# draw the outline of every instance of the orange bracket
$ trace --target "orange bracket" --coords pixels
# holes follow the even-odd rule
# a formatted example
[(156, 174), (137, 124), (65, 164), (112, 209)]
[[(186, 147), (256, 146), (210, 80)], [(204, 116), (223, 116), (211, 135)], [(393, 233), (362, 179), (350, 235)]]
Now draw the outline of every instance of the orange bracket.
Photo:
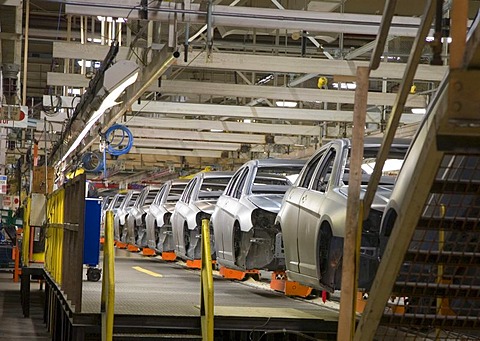
[(270, 284), (270, 288), (277, 291), (282, 291), (285, 295), (290, 296), (308, 297), (312, 293), (312, 288), (301, 284), (297, 282), (288, 280), (285, 272), (281, 271), (282, 272), (276, 272), (272, 273), (272, 276)]
[(155, 250), (148, 248), (143, 248), (142, 251), (142, 255), (147, 256), (155, 256), (156, 254)]
[(224, 266), (221, 266), (219, 271), (222, 276), (227, 279), (242, 280), (248, 275), (252, 274), (257, 275), (261, 273), (257, 270), (251, 270), (241, 271), (233, 269), (228, 268)]
[(100, 244), (104, 244), (104, 237), (101, 237), (100, 240)]
[(141, 249), (136, 246), (131, 244), (128, 244), (127, 249), (128, 251), (133, 252), (139, 252), (140, 250)]
[(117, 241), (116, 240), (115, 245), (116, 247), (120, 249), (126, 249), (128, 244), (123, 242)]
[(187, 259), (186, 264), (188, 268), (197, 269), (201, 269), (201, 259), (197, 259), (193, 260), (188, 260)]
[(163, 260), (168, 261), (174, 261), (176, 260), (176, 256), (175, 252), (171, 251), (172, 252), (162, 252), (161, 256)]

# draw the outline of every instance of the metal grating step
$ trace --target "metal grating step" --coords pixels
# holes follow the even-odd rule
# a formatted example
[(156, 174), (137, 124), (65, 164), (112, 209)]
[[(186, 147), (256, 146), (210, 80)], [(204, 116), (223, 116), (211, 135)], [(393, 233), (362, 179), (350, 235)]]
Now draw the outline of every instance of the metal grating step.
[(480, 230), (480, 225), (478, 217), (445, 217), (441, 218), (431, 217), (420, 217), (417, 227), (418, 230), (442, 230), (451, 232), (452, 231), (459, 231), (457, 232), (467, 231)]
[(154, 334), (146, 333), (148, 334), (134, 333), (114, 333), (113, 336), (113, 340), (117, 341), (146, 340), (171, 340), (182, 341), (201, 340), (203, 336), (188, 334), (164, 334), (166, 333), (158, 334)]
[(468, 180), (459, 180), (445, 181), (435, 180), (432, 185), (431, 189), (431, 193), (453, 194), (457, 193), (470, 194), (480, 194), (480, 182), (476, 181)]
[(465, 266), (470, 265), (480, 265), (480, 253), (476, 252), (448, 251), (444, 250), (440, 251), (416, 250), (408, 250), (404, 258), (404, 262), (418, 263), (435, 264), (456, 265), (454, 266), (463, 265)]
[(455, 316), (436, 314), (415, 314), (407, 313), (403, 314), (385, 313), (381, 320), (381, 324), (387, 324), (390, 326), (406, 326), (410, 328), (413, 326), (425, 326), (448, 329), (453, 327), (457, 330), (465, 329), (466, 330), (475, 330), (480, 327), (480, 322), (477, 316)]
[(444, 298), (465, 297), (471, 300), (480, 299), (480, 286), (467, 285), (448, 283), (424, 283), (401, 281), (397, 281), (393, 288), (393, 292), (400, 296), (417, 297), (439, 297)]

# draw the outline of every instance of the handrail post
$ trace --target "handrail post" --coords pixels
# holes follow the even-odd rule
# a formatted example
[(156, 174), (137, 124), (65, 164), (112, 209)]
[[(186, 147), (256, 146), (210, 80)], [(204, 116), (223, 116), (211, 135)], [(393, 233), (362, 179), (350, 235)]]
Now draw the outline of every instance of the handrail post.
[(102, 333), (102, 341), (111, 341), (113, 338), (114, 314), (115, 294), (114, 258), (114, 243), (113, 228), (114, 222), (113, 211), (106, 211), (105, 226), (104, 254), (103, 263), (102, 291), (101, 296)]
[(200, 307), (202, 334), (202, 340), (207, 341), (213, 341), (214, 333), (214, 297), (213, 276), (210, 243), (209, 219), (202, 219), (202, 247), (201, 270), (201, 303)]

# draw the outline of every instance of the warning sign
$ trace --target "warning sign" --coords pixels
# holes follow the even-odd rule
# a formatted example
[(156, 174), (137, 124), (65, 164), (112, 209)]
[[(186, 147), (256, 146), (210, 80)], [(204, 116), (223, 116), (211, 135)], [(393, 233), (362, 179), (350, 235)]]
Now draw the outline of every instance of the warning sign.
[(18, 208), (19, 206), (19, 196), (5, 195), (3, 197), (3, 204), (2, 204), (4, 209), (12, 209), (14, 210)]
[(0, 178), (0, 194), (6, 194), (7, 192), (7, 176), (3, 175), (1, 175)]

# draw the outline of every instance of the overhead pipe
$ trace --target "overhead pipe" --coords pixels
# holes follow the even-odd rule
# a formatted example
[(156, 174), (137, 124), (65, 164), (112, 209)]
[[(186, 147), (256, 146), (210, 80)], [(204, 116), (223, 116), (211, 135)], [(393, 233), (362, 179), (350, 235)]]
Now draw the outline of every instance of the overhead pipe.
[[(237, 7), (218, 5), (212, 5), (212, 12), (213, 20), (216, 26), (231, 26), (236, 27), (302, 30), (314, 32), (350, 33), (376, 35), (381, 21), (381, 16), (377, 15), (313, 12), (297, 10), (285, 10), (265, 8)], [(193, 24), (205, 24), (205, 17), (208, 13), (200, 9), (200, 4), (191, 3), (188, 8), (177, 8), (173, 2), (162, 2), (159, 7), (149, 7), (149, 20), (168, 21), (173, 14), (183, 14), (177, 19), (181, 22), (189, 22)], [(130, 10), (137, 5), (134, 3), (122, 5), (100, 4), (91, 0), (85, 0), (81, 2), (71, 2), (66, 5), (66, 13), (80, 15), (98, 15), (101, 7), (105, 9), (104, 14), (121, 17), (138, 18), (138, 14)], [(402, 17), (397, 16), (392, 19), (391, 35), (414, 37), (420, 24), (420, 18)]]

